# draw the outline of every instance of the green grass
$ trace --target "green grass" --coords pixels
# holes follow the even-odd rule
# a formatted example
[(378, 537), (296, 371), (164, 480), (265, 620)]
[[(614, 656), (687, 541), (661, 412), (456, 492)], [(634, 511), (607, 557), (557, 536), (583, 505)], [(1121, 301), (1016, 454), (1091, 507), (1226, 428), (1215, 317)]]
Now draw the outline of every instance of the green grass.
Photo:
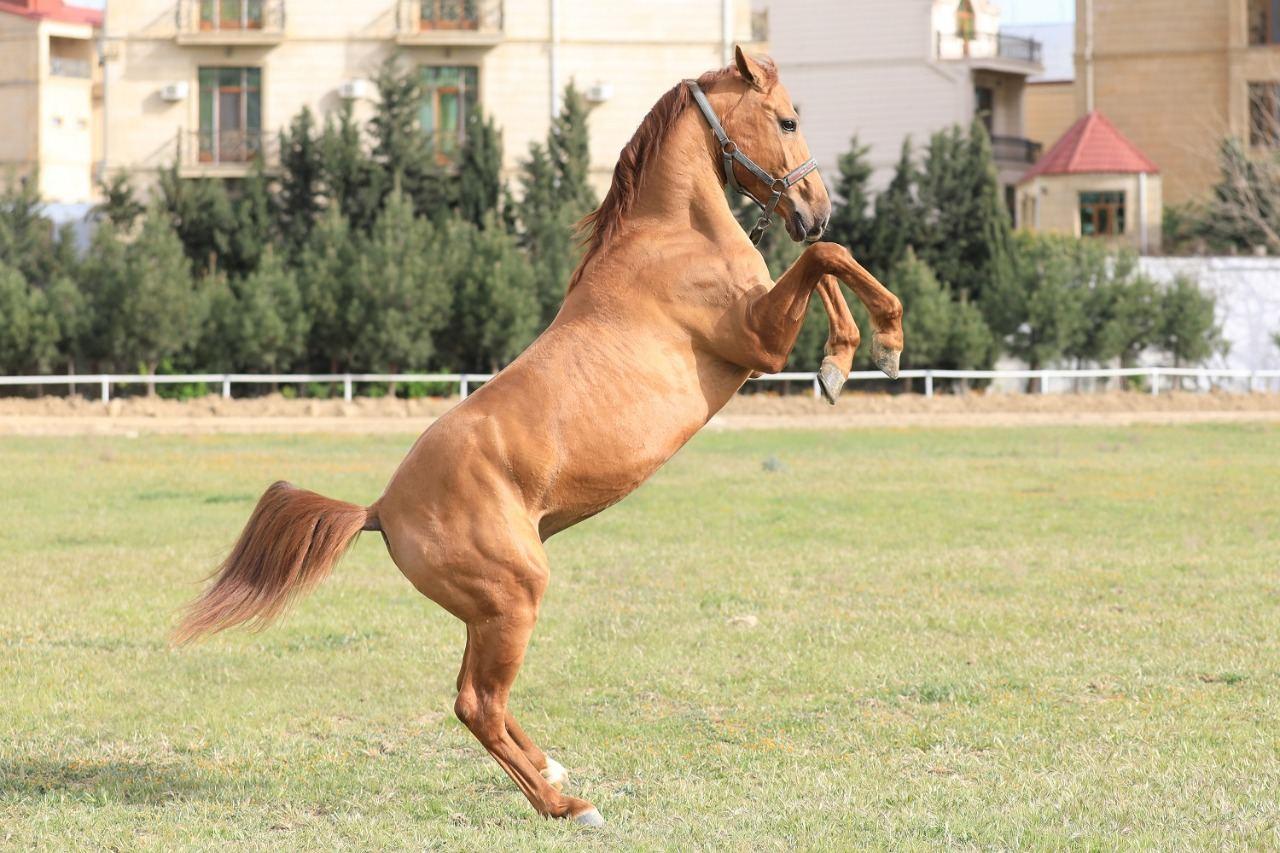
[(610, 823), (602, 832), (541, 820), (450, 713), (463, 630), (400, 578), (377, 536), (365, 536), (325, 586), (274, 629), (174, 651), (164, 641), (174, 613), (230, 544), (263, 486), (278, 476), (354, 502), (373, 500), (412, 438), (232, 437), (2, 441), (0, 460), (0, 846), (19, 848), (473, 849), (730, 849), (1272, 847), (1280, 845), (1280, 429), (1268, 426), (704, 434), (631, 499), (549, 543), (554, 577), (512, 706), (527, 730), (571, 771), (571, 790), (594, 801)]

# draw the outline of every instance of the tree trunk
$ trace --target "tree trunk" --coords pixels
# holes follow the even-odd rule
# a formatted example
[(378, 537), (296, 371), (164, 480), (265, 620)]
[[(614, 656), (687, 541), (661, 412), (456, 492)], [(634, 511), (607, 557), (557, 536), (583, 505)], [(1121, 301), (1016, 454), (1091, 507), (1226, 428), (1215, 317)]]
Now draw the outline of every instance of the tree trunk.
[[(156, 384), (153, 379), (146, 382), (146, 396), (153, 399), (156, 395)], [(146, 372), (149, 377), (155, 377), (157, 366), (155, 362), (146, 364)]]

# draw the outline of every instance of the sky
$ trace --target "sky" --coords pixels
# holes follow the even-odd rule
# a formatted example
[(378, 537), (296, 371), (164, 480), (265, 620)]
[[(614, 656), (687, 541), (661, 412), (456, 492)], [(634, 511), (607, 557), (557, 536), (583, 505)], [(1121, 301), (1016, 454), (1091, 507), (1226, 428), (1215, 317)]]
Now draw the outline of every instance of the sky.
[(1075, 0), (995, 0), (1002, 10), (1002, 22), (1009, 24), (1034, 24), (1070, 22), (1074, 21)]

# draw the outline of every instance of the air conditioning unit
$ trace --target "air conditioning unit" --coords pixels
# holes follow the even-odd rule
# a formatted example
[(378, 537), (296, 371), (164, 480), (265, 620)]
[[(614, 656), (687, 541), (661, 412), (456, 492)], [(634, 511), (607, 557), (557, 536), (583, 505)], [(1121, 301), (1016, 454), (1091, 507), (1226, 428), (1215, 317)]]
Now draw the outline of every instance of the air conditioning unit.
[(612, 99), (614, 95), (614, 86), (609, 83), (597, 83), (587, 89), (585, 96), (588, 102), (594, 104), (602, 104)]
[(160, 91), (160, 95), (163, 100), (167, 102), (177, 102), (187, 99), (189, 92), (189, 84), (186, 82), (179, 82), (166, 85)]
[(338, 93), (340, 98), (348, 100), (367, 99), (372, 96), (372, 84), (367, 79), (353, 79), (343, 82), (338, 88)]

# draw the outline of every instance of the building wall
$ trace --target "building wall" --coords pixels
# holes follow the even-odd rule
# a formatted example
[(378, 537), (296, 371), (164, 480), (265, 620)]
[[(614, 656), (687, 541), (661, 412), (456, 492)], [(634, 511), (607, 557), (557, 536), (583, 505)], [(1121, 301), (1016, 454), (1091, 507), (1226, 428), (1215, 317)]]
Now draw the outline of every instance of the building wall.
[(1280, 79), (1280, 48), (1247, 46), (1246, 0), (1183, 0), (1173, 13), (1169, 4), (1160, 0), (1092, 0), (1094, 41), (1092, 70), (1086, 62), (1088, 0), (1077, 0), (1077, 114), (1087, 112), (1091, 89), (1094, 105), (1163, 170), (1167, 200), (1173, 204), (1204, 197), (1218, 178), (1217, 150), (1226, 136), (1248, 137), (1248, 82)]
[[(372, 4), (336, 4), (319, 0), (286, 0), (285, 31), (279, 44), (231, 47), (178, 44), (173, 0), (112, 0), (108, 10), (107, 153), (110, 168), (156, 170), (172, 163), (179, 135), (198, 128), (198, 67), (222, 65), (262, 67), (263, 128), (273, 131), (285, 125), (305, 104), (321, 114), (339, 107), (338, 87), (347, 80), (371, 77), (380, 63), (399, 49), (408, 64), (477, 65), (481, 105), (504, 131), (504, 167), (513, 174), (531, 142), (545, 140), (552, 111), (550, 2), (505, 1), (502, 35), (495, 46), (396, 46), (396, 4), (391, 0), (377, 0)], [(572, 80), (581, 90), (600, 82), (612, 86), (612, 98), (592, 108), (590, 120), (592, 178), (601, 194), (607, 187), (617, 155), (654, 102), (680, 80), (722, 65), (722, 0), (649, 0), (602, 4), (589, 0), (559, 0), (559, 89)], [(750, 0), (730, 0), (732, 40), (750, 41)], [(168, 83), (187, 82), (190, 96), (176, 104), (163, 101), (158, 93)], [(357, 115), (368, 115), (370, 104), (358, 104)]]
[[(97, 134), (93, 115), (94, 31), (89, 25), (39, 20), (0, 12), (0, 115), (5, 115), (6, 127), (0, 134), (0, 171), (24, 177), (38, 171), (38, 189), (47, 201), (77, 203), (90, 199), (93, 194), (94, 139)], [(85, 64), (85, 77), (74, 77), (51, 73), (51, 53)], [(51, 51), (51, 39), (57, 46)]]
[[(909, 135), (918, 150), (932, 133), (958, 123), (966, 126), (973, 120), (975, 75), (997, 82), (995, 125), (999, 134), (1023, 137), (1022, 94), (1025, 75), (975, 69), (967, 60), (937, 60), (939, 32), (954, 32), (956, 3), (948, 0), (774, 0), (770, 4), (770, 44), (784, 84), (801, 110), (801, 121), (810, 149), (831, 182), (839, 155), (849, 150), (851, 137), (870, 147), (873, 188), (883, 188), (891, 178), (904, 139)], [(978, 32), (993, 31), (999, 18), (992, 3), (976, 2)], [(960, 45), (942, 45), (959, 57)]]
[(1067, 131), (1077, 118), (1077, 101), (1074, 81), (1061, 81), (1048, 83), (1031, 83), (1027, 86), (1025, 102), (1025, 125), (1027, 136), (1044, 144), (1046, 150), (1056, 142)]
[(0, 177), (10, 172), (18, 176), (29, 174), (36, 164), (39, 144), (39, 103), (40, 55), (37, 22), (17, 15), (0, 13), (0, 114), (7, 116), (5, 132), (0, 133)]
[[(1125, 192), (1126, 229), (1124, 234), (1113, 238), (1101, 237), (1092, 238), (1138, 250), (1143, 250), (1143, 225), (1139, 203), (1142, 193), (1139, 174), (1095, 174), (1091, 175), (1049, 175), (1038, 177), (1020, 186), (1018, 190), (1018, 218), (1020, 227), (1032, 231), (1081, 237), (1080, 194), (1084, 192)], [(1147, 175), (1145, 191), (1145, 247), (1147, 254), (1160, 252), (1163, 197), (1161, 175)]]

